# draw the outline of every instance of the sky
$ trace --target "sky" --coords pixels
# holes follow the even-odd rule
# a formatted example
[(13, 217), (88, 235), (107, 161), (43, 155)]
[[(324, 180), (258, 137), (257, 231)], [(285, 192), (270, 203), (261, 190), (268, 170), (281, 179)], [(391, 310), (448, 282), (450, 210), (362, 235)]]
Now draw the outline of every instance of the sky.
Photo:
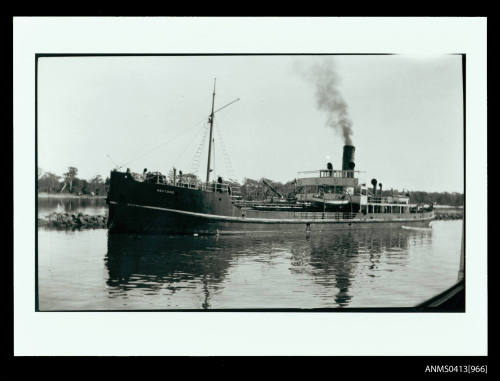
[(295, 179), (298, 172), (325, 168), (328, 161), (340, 170), (344, 140), (340, 131), (328, 124), (329, 112), (318, 105), (316, 94), (318, 84), (307, 74), (318, 65), (332, 69), (338, 78), (334, 88), (345, 103), (352, 130), (352, 142), (356, 146), (355, 161), (361, 180), (369, 183), (373, 177), (383, 184), (385, 188), (446, 192), (463, 192), (463, 118), (461, 56), (455, 55), (423, 56), (392, 55), (388, 56), (340, 55), (331, 57), (319, 56), (183, 56), (129, 57), (41, 57), (38, 64), (38, 167), (61, 176), (69, 166), (78, 167), (78, 177), (88, 179), (98, 174), (105, 178), (117, 164), (138, 173), (145, 169), (167, 173), (173, 166), (184, 172), (196, 172), (203, 180), (206, 174), (208, 138), (208, 117), (211, 107), (214, 78), (217, 78), (215, 110), (234, 100), (240, 100), (215, 114), (214, 133), (215, 165), (213, 175), (237, 180), (266, 178), (283, 182)]

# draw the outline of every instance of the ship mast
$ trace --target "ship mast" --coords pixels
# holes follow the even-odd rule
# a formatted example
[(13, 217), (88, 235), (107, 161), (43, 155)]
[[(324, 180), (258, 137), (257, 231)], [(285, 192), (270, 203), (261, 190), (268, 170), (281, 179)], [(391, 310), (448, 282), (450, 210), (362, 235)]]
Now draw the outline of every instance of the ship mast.
[[(221, 107), (214, 111), (215, 96), (216, 78), (214, 80), (214, 85), (212, 103), (211, 113), (209, 117), (210, 128), (208, 154), (207, 166), (206, 181), (207, 185), (209, 182), (211, 169), (210, 167), (213, 139), (213, 132), (214, 114), (219, 111), (227, 107), (240, 100), (240, 98), (238, 98)], [(214, 159), (214, 167), (215, 165), (215, 157)]]
[(211, 153), (213, 134), (214, 109), (215, 93), (216, 79), (214, 79), (214, 86), (213, 93), (212, 106), (211, 113), (209, 118), (210, 128), (209, 140), (208, 153), (207, 170), (206, 179), (206, 183), (209, 183), (209, 179), (211, 170), (210, 165), (211, 157)]

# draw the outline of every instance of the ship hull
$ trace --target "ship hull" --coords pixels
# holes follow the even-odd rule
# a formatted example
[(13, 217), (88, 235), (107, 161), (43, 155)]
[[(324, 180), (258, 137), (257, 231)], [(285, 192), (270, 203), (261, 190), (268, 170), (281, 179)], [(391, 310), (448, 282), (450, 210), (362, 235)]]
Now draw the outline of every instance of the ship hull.
[(356, 213), (354, 217), (348, 213), (323, 213), (316, 210), (298, 212), (294, 211), (266, 211), (234, 206), (228, 193), (203, 191), (198, 189), (183, 188), (165, 184), (151, 184), (139, 182), (122, 173), (112, 172), (110, 190), (107, 201), (109, 207), (108, 228), (110, 233), (163, 234), (227, 234), (250, 233), (307, 232), (319, 232), (343, 229), (366, 228), (383, 225), (401, 225), (426, 227), (434, 217), (433, 213), (383, 214), (366, 214)]
[(202, 213), (193, 213), (165, 208), (138, 205), (134, 204), (124, 205), (109, 203), (109, 232), (114, 233), (160, 234), (197, 234), (202, 235), (225, 234), (258, 233), (303, 232), (321, 232), (335, 230), (359, 228), (371, 228), (375, 226), (391, 225), (423, 227), (428, 227), (433, 218), (431, 215), (423, 214), (417, 218), (394, 218), (390, 220), (385, 218), (324, 219), (319, 217), (306, 219), (302, 218), (289, 219), (284, 215), (282, 219), (275, 215), (274, 218), (261, 218), (221, 216)]

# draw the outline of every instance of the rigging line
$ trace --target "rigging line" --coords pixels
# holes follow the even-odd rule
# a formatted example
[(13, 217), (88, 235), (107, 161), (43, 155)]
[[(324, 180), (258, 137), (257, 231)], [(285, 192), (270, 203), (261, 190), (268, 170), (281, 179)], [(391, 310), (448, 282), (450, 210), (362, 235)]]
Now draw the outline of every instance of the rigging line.
[(193, 126), (189, 128), (184, 130), (180, 133), (167, 141), (165, 141), (152, 148), (148, 151), (141, 155), (121, 165), (120, 168), (125, 166), (146, 156), (164, 145), (168, 144), (185, 134), (192, 131), (195, 127), (198, 127), (201, 122), (206, 121), (206, 119), (204, 119)]
[(190, 167), (190, 171), (194, 174), (196, 175), (199, 173), (202, 153), (205, 151), (206, 139), (208, 132), (208, 126), (207, 126), (201, 142), (200, 143), (194, 157)]
[(208, 132), (208, 123), (207, 125), (206, 123), (204, 132), (202, 138), (193, 158), (193, 160), (190, 167), (190, 172), (194, 173), (192, 174), (197, 174), (199, 171), (199, 167), (201, 158), (201, 154), (204, 152), (204, 148), (206, 143), (206, 139)]
[[(191, 167), (193, 167), (193, 168), (198, 165), (201, 159), (201, 154), (203, 153), (205, 145), (203, 141), (201, 141), (197, 148), (192, 161), (191, 163)], [(203, 137), (206, 139), (206, 135), (205, 133)]]
[(238, 98), (225, 105), (214, 111), (214, 114), (223, 109), (240, 100), (240, 98)]
[(106, 154), (106, 155), (113, 163), (113, 165), (114, 163), (116, 168), (120, 167), (119, 166), (118, 163), (117, 163), (113, 160), (109, 154)]
[[(194, 141), (195, 143), (195, 139), (190, 139), (190, 140), (184, 149), (179, 156), (175, 159), (174, 164), (176, 167), (180, 159), (191, 145), (192, 145)], [(198, 131), (197, 129), (196, 132)]]
[[(142, 151), (148, 147), (148, 144), (144, 144), (140, 149), (136, 150), (134, 155), (138, 154)], [(206, 120), (206, 117), (197, 122), (197, 123), (193, 125), (193, 128)], [(135, 160), (135, 159), (131, 161), (122, 165), (122, 167), (126, 165)], [(191, 128), (190, 126), (189, 129)]]
[(224, 163), (228, 172), (230, 177), (234, 177), (235, 174), (232, 165), (230, 157), (226, 148), (226, 146), (223, 139), (221, 128), (219, 127), (217, 132), (221, 147), (224, 158)]
[[(176, 158), (174, 161), (174, 165), (177, 166), (179, 166), (179, 162), (184, 155), (187, 151), (192, 145), (196, 140), (193, 135), (193, 137), (189, 139), (188, 143), (182, 151)], [(198, 131), (197, 129), (196, 131)], [(195, 153), (196, 155), (196, 152)]]

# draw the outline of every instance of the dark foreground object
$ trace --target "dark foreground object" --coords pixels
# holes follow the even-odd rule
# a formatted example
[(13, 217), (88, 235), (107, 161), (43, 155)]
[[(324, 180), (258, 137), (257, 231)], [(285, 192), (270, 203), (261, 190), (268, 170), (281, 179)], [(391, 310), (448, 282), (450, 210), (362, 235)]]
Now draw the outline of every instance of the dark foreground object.
[(38, 226), (41, 227), (70, 230), (73, 229), (98, 229), (107, 227), (107, 217), (100, 215), (84, 215), (81, 213), (76, 214), (62, 213), (58, 213), (54, 212), (43, 218), (38, 218)]
[(465, 285), (463, 280), (448, 289), (416, 307), (417, 311), (440, 312), (465, 312)]

